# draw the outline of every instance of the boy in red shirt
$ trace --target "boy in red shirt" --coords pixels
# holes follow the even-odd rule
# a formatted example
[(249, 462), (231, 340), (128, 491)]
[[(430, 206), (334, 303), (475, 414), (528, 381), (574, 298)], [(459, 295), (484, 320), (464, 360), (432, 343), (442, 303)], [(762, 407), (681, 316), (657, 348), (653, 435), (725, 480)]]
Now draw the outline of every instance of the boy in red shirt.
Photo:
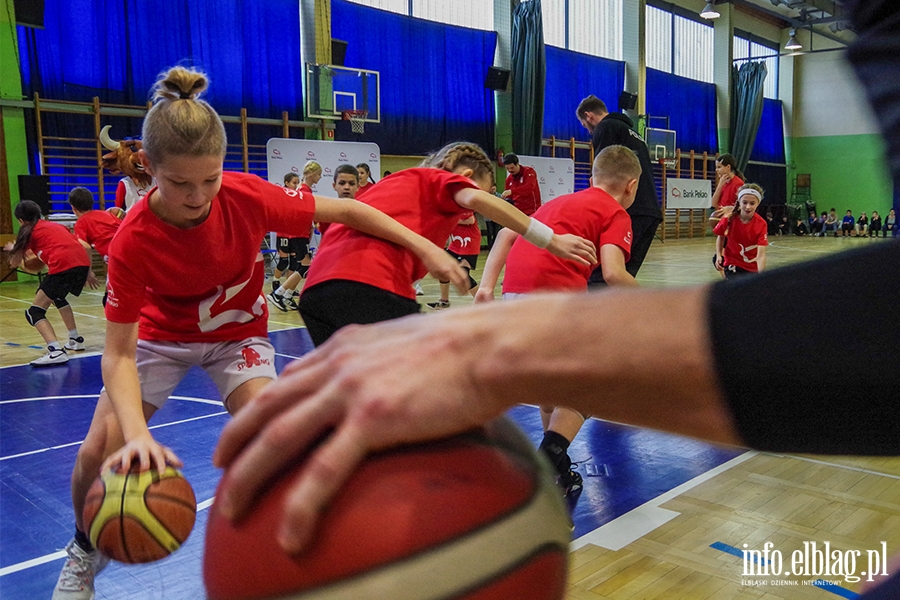
[(738, 192), (738, 201), (731, 214), (721, 219), (714, 229), (714, 233), (718, 236), (716, 243), (716, 268), (727, 278), (764, 271), (766, 265), (767, 223), (756, 211), (763, 198), (763, 191), (761, 187), (753, 183), (742, 186)]
[(531, 216), (542, 204), (538, 178), (536, 172), (533, 168), (520, 165), (518, 156), (510, 152), (503, 157), (503, 164), (508, 174), (505, 184), (505, 189), (501, 197), (512, 202), (515, 207), (525, 214)]
[[(632, 239), (631, 220), (626, 210), (633, 203), (641, 173), (640, 163), (634, 152), (624, 146), (615, 145), (607, 147), (598, 154), (592, 166), (591, 188), (557, 198), (540, 207), (532, 217), (559, 231), (578, 235), (592, 242), (596, 246), (604, 280), (611, 286), (634, 286), (638, 284), (624, 267), (630, 255)], [(586, 292), (593, 268), (570, 261), (561, 260), (545, 251), (526, 243), (514, 232), (504, 228), (499, 234), (487, 260), (480, 290), (476, 293), (475, 302), (481, 303), (493, 300), (496, 283), (505, 264), (506, 271), (502, 289), (504, 298), (531, 293), (557, 291)], [(545, 434), (539, 448), (546, 454), (557, 471), (559, 484), (567, 495), (577, 493), (582, 487), (582, 477), (573, 467), (567, 450), (586, 418), (577, 411), (562, 406), (541, 406), (541, 416)]]
[[(68, 201), (77, 218), (74, 228), (74, 234), (86, 251), (90, 263), (91, 257), (91, 248), (97, 251), (104, 261), (107, 262), (109, 246), (122, 221), (108, 211), (98, 211), (93, 208), (94, 200), (90, 191), (83, 187), (77, 187), (69, 192)], [(88, 273), (87, 284), (93, 288), (99, 287), (99, 281), (91, 269)], [(107, 298), (106, 292), (102, 302), (105, 307)], [(78, 350), (83, 349), (83, 340), (81, 346)]]

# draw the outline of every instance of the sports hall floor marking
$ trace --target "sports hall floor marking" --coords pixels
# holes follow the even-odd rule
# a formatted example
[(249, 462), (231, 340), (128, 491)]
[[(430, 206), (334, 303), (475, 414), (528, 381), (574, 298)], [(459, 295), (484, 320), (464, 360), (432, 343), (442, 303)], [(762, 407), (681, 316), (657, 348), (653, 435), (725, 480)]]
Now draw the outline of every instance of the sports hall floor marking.
[[(0, 569), (0, 577), (8, 575), (60, 559), (64, 558), (68, 555), (64, 549), (56, 552), (5, 567)], [(214, 496), (197, 504), (197, 511), (198, 513), (210, 507), (214, 500)]]
[[(83, 395), (54, 396), (27, 398), (0, 401), (0, 405), (39, 401), (84, 398), (98, 398), (99, 394), (81, 394)], [(77, 441), (16, 454), (7, 456), (0, 456), (1, 461), (42, 453), (48, 451), (82, 444), (84, 439)], [(161, 424), (153, 425), (148, 428), (152, 430), (205, 419), (218, 416), (227, 415), (227, 410), (218, 412)], [(170, 400), (180, 400), (222, 406), (221, 402), (214, 400), (199, 398), (180, 396), (171, 396)]]
[[(4, 295), (0, 295), (0, 300), (7, 300), (29, 305), (29, 306), (33, 304), (33, 300), (28, 300), (10, 297)], [(105, 316), (101, 315), (90, 315), (92, 314), (78, 312), (73, 309), (73, 314), (80, 317), (90, 318), (94, 319), (103, 318), (105, 319)], [(3, 309), (7, 311), (16, 309)]]
[[(0, 577), (8, 575), (66, 557), (66, 551), (62, 550), (2, 568), (0, 568)], [(42, 397), (24, 398), (0, 401), (0, 405), (28, 402), (55, 400), (90, 398), (98, 398), (99, 394), (79, 394), (81, 395), (50, 396)], [(11, 459), (82, 444), (84, 440), (77, 441), (13, 455), (0, 457), (0, 462)], [(213, 417), (227, 415), (227, 410), (206, 415), (150, 426), (149, 429), (157, 429)], [(170, 400), (180, 400), (222, 406), (220, 401), (201, 398), (182, 396), (171, 396)], [(198, 503), (197, 508), (198, 512), (206, 509), (213, 504), (214, 497)]]
[(826, 461), (795, 455), (788, 455), (768, 453), (768, 454), (782, 458), (787, 458), (804, 461), (831, 467), (854, 471), (862, 473), (900, 480), (900, 476), (873, 470), (832, 462)]
[(573, 541), (569, 549), (573, 551), (590, 544), (611, 550), (617, 551), (630, 544), (681, 514), (674, 511), (660, 508), (660, 505), (680, 495), (702, 483), (760, 454), (755, 451), (748, 451), (670, 490)]

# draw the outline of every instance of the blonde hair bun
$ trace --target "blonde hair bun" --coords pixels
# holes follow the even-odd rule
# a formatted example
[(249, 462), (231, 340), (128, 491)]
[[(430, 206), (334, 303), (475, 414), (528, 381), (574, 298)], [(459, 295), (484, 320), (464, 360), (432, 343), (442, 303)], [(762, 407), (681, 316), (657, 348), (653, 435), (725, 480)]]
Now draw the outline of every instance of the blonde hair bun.
[(197, 100), (208, 87), (209, 81), (206, 75), (202, 72), (192, 68), (177, 66), (171, 68), (160, 76), (153, 89), (153, 101), (165, 100), (174, 101), (185, 99)]

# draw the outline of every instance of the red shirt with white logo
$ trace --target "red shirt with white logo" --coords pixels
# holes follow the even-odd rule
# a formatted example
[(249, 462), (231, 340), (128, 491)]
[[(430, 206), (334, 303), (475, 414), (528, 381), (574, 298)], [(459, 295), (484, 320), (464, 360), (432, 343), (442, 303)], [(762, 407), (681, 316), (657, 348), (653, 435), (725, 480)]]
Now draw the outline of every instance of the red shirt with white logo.
[[(625, 209), (611, 196), (600, 188), (592, 187), (585, 190), (559, 197), (539, 207), (533, 218), (548, 225), (558, 234), (572, 233), (593, 242), (598, 251), (604, 245), (611, 244), (623, 249), (626, 263), (630, 257), (632, 238), (631, 220)], [(514, 243), (507, 258), (502, 289), (504, 293), (530, 293), (538, 291), (585, 291), (591, 272), (600, 265), (586, 265), (554, 256), (545, 249), (541, 249), (526, 241), (520, 236)]]
[(725, 267), (733, 265), (752, 272), (758, 272), (756, 261), (758, 247), (768, 245), (767, 236), (767, 223), (759, 214), (755, 213), (749, 223), (744, 223), (736, 212), (734, 217), (730, 219), (721, 219), (714, 229), (714, 233), (718, 236), (725, 236), (727, 240), (723, 254)]
[(722, 206), (734, 206), (737, 201), (737, 194), (739, 190), (745, 183), (741, 178), (735, 175), (724, 186), (719, 198), (719, 205), (712, 208), (718, 209)]
[(253, 175), (224, 171), (220, 190), (213, 200), (207, 219), (199, 226), (183, 229), (164, 223), (149, 208), (150, 202), (141, 202), (133, 206), (110, 247), (106, 319), (119, 323), (140, 322), (139, 337), (146, 340), (193, 342), (235, 341), (267, 334), (267, 306), (261, 291), (264, 278), (264, 265), (259, 245), (268, 231), (277, 230), (298, 237), (309, 231), (315, 209), (314, 198), (296, 191), (269, 183)]
[[(428, 273), (423, 263), (404, 247), (363, 233), (342, 224), (334, 223), (329, 228), (309, 269), (305, 290), (327, 280), (347, 280), (368, 284), (404, 297), (416, 299), (412, 284)], [(464, 188), (478, 188), (470, 179), (435, 168), (411, 168), (399, 172), (379, 182), (361, 201), (387, 214), (405, 226), (443, 248), (451, 232), (462, 216), (469, 212), (455, 202), (454, 195)]]
[(38, 258), (47, 265), (49, 274), (56, 274), (74, 268), (82, 266), (90, 266), (90, 262), (83, 247), (66, 227), (58, 223), (39, 220), (34, 225), (27, 250), (31, 250)]
[(508, 174), (505, 184), (505, 189), (511, 191), (510, 199), (512, 199), (514, 206), (526, 215), (532, 215), (542, 204), (538, 178), (536, 172), (533, 168), (521, 165), (518, 174)]
[[(449, 251), (459, 255), (475, 255), (480, 253), (481, 247), (481, 231), (477, 218), (472, 224), (464, 225), (457, 224), (452, 231), (450, 235), (450, 242), (448, 246)], [(465, 220), (470, 218), (474, 218), (474, 213), (470, 212), (462, 216), (459, 220)]]
[(97, 251), (104, 259), (108, 254), (109, 246), (122, 221), (106, 211), (98, 210), (91, 210), (79, 217), (74, 226), (74, 233), (77, 238), (87, 243)]

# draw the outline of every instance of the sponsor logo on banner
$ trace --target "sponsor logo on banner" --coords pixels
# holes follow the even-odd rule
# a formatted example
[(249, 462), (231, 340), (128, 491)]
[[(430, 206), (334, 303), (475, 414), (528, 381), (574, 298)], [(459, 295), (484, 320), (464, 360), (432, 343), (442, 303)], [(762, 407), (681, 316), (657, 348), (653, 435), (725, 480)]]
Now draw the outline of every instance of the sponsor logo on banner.
[(705, 209), (710, 207), (712, 195), (712, 185), (710, 180), (699, 180), (676, 178), (667, 179), (667, 208), (678, 209)]

